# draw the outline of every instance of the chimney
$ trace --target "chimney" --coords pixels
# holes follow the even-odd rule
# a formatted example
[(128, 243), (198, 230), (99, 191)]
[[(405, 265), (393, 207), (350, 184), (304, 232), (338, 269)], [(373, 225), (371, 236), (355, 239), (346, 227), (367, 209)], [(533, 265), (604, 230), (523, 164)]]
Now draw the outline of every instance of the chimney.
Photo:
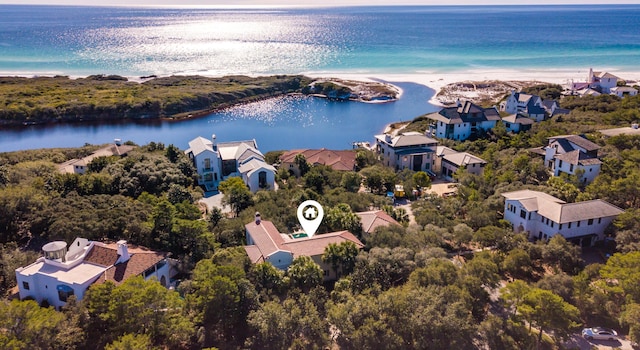
[(212, 147), (214, 151), (217, 151), (216, 139), (216, 135), (214, 134), (213, 133), (211, 137), (212, 143)]
[(125, 240), (121, 240), (117, 242), (117, 249), (118, 259), (115, 264), (127, 262), (130, 258), (130, 256), (128, 252), (127, 243)]
[(261, 216), (259, 212), (256, 212), (255, 215), (255, 221), (256, 225), (260, 225), (261, 220)]

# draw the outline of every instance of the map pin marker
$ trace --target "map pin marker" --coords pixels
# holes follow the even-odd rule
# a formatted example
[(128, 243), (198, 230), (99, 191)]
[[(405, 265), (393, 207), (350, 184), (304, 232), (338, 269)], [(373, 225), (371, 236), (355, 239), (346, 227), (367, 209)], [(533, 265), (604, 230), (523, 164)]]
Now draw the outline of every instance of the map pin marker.
[(324, 215), (323, 207), (317, 202), (313, 200), (307, 200), (300, 204), (297, 210), (297, 216), (300, 224), (308, 237), (312, 237), (315, 234), (321, 223)]

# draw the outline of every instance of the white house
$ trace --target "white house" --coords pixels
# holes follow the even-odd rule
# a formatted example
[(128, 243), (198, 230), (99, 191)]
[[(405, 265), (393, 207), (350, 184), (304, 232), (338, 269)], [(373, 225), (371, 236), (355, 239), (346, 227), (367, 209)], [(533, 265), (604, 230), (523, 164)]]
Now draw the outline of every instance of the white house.
[(96, 157), (108, 157), (115, 156), (124, 157), (129, 152), (137, 146), (123, 145), (118, 139), (112, 144), (99, 149), (87, 156), (79, 159), (72, 159), (63, 163), (58, 165), (58, 170), (62, 173), (70, 173), (83, 174), (88, 170), (88, 166)]
[(375, 151), (380, 155), (382, 160), (385, 165), (400, 170), (407, 168), (416, 171), (431, 171), (435, 161), (434, 156), (438, 141), (423, 134), (416, 132), (407, 132), (396, 136), (392, 136), (388, 134), (375, 135), (376, 145)]
[(617, 96), (621, 98), (627, 96), (636, 96), (638, 91), (635, 88), (627, 86), (617, 86), (610, 89), (610, 93)]
[(561, 135), (550, 137), (548, 146), (544, 147), (544, 161), (546, 166), (552, 171), (554, 176), (558, 176), (562, 173), (579, 176), (580, 181), (584, 184), (591, 183), (600, 172), (601, 162), (597, 157), (597, 152), (600, 146), (579, 135)]
[(505, 199), (504, 218), (513, 225), (514, 230), (527, 233), (530, 239), (549, 239), (558, 233), (566, 239), (582, 246), (591, 246), (596, 242), (604, 239), (605, 230), (617, 216), (624, 212), (620, 208), (601, 200), (595, 200), (573, 203), (567, 203), (546, 193), (529, 190), (502, 193)]
[(443, 108), (440, 111), (426, 115), (425, 117), (432, 120), (429, 131), (429, 135), (439, 138), (443, 138), (462, 141), (467, 139), (471, 136), (483, 131), (487, 131), (494, 128), (497, 122), (501, 120), (499, 113), (495, 107), (483, 108), (474, 104), (469, 101), (463, 103), (458, 101), (457, 105)]
[(521, 93), (514, 90), (508, 98), (500, 104), (500, 110), (512, 114), (523, 113), (527, 115), (531, 118), (537, 121), (543, 121), (545, 117), (545, 110), (542, 99), (536, 95)]
[(268, 262), (278, 269), (287, 270), (294, 258), (301, 256), (309, 256), (324, 272), (324, 280), (334, 280), (338, 278), (330, 266), (322, 261), (322, 256), (326, 247), (331, 243), (338, 244), (348, 241), (352, 242), (360, 249), (364, 248), (364, 244), (349, 231), (341, 231), (323, 234), (318, 234), (308, 237), (306, 233), (290, 234), (280, 233), (271, 221), (262, 220), (260, 214), (256, 212), (255, 221), (245, 225), (246, 239), (247, 244), (244, 248), (251, 262), (254, 263)]
[(502, 118), (502, 122), (503, 122), (507, 131), (508, 132), (519, 133), (517, 132), (529, 130), (534, 122), (534, 120), (524, 115), (517, 113), (518, 114), (513, 114), (506, 117)]
[(255, 140), (227, 142), (216, 142), (216, 136), (212, 135), (211, 141), (202, 137), (198, 137), (189, 142), (189, 147), (185, 152), (193, 162), (198, 174), (198, 184), (202, 186), (207, 190), (216, 190), (220, 182), (231, 176), (237, 176), (242, 178), (252, 192), (256, 192), (260, 189), (273, 189), (275, 181), (275, 168), (264, 161), (264, 155), (258, 150)]
[(441, 174), (445, 179), (452, 180), (455, 173), (462, 168), (467, 172), (476, 175), (481, 175), (487, 162), (480, 158), (465, 152), (459, 152), (444, 146), (438, 146), (436, 153), (436, 166), (434, 167), (434, 171)]
[(599, 90), (604, 93), (610, 93), (612, 88), (617, 87), (617, 82), (621, 79), (614, 75), (607, 72), (601, 72), (593, 71), (590, 67), (587, 79), (588, 84), (589, 82), (589, 87), (594, 89)]
[(173, 262), (166, 258), (164, 254), (139, 248), (130, 249), (125, 241), (120, 241), (114, 246), (77, 237), (68, 248), (66, 242), (60, 241), (51, 242), (42, 246), (44, 256), (27, 266), (15, 270), (20, 299), (33, 299), (40, 303), (47, 301), (49, 305), (58, 308), (66, 304), (68, 297), (75, 295), (79, 301), (84, 297), (85, 292), (92, 284), (110, 281), (118, 285), (131, 276), (143, 275), (145, 279), (155, 278), (167, 288), (170, 283), (170, 278), (174, 276)]

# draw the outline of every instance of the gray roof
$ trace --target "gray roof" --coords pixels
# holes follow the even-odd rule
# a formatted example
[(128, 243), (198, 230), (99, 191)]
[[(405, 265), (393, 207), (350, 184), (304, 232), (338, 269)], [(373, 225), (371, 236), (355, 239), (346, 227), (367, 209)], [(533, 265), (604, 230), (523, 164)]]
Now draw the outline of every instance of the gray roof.
[(448, 124), (458, 124), (468, 122), (495, 121), (500, 120), (499, 112), (494, 107), (486, 108), (486, 109), (474, 104), (469, 101), (466, 101), (458, 106), (443, 107), (439, 112), (426, 115), (426, 118), (442, 122)]
[(213, 152), (213, 148), (212, 147), (213, 143), (212, 141), (205, 138), (199, 136), (189, 142), (189, 149), (186, 150), (185, 153), (191, 153), (195, 156), (207, 150)]
[(520, 114), (513, 114), (506, 117), (502, 118), (503, 121), (515, 124), (528, 125), (532, 125), (535, 121), (528, 117), (524, 116)]
[(255, 171), (262, 169), (267, 170), (273, 173), (276, 171), (274, 167), (261, 160), (256, 159), (252, 159), (247, 162), (239, 166), (238, 170), (240, 173), (247, 174), (247, 176), (251, 176)]
[(385, 141), (385, 134), (374, 136), (379, 140), (386, 143), (391, 145), (393, 147), (398, 147), (417, 146), (422, 145), (437, 144), (437, 140), (431, 138), (421, 133), (417, 132), (406, 132), (392, 138), (390, 143)]
[(567, 152), (574, 150), (573, 147), (568, 148), (564, 142), (565, 141), (584, 149), (587, 151), (599, 150), (600, 146), (590, 141), (584, 137), (579, 135), (557, 135), (559, 136), (548, 137), (549, 141), (551, 144), (554, 140), (559, 142), (565, 149), (566, 153)]
[(486, 164), (487, 162), (480, 158), (465, 152), (455, 153), (446, 155), (442, 158), (458, 166), (465, 166), (469, 164)]
[(600, 200), (594, 200), (572, 203), (566, 203), (559, 199), (542, 192), (526, 190), (510, 192), (501, 194), (508, 200), (517, 200), (529, 211), (537, 211), (539, 215), (543, 216), (560, 224), (565, 223), (607, 217), (613, 217), (623, 213), (623, 210), (607, 202)]
[(555, 158), (576, 165), (594, 165), (603, 163), (599, 159), (592, 157), (585, 153), (578, 151), (580, 150), (575, 150), (570, 152), (556, 155)]

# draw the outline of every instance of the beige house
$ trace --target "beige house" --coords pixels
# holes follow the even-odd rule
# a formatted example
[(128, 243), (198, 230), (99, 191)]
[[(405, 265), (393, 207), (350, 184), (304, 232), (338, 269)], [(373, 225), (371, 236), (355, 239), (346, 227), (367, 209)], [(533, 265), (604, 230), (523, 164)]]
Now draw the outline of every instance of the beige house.
[(452, 180), (455, 173), (462, 168), (467, 172), (476, 175), (481, 175), (487, 162), (480, 158), (465, 152), (459, 152), (445, 146), (437, 146), (436, 159), (434, 170), (437, 174), (441, 174), (446, 180)]
[(401, 225), (383, 210), (374, 210), (372, 211), (360, 212), (354, 213), (360, 218), (362, 226), (363, 233), (369, 234), (373, 232), (376, 228), (381, 227), (386, 227), (392, 225)]
[(326, 165), (337, 171), (354, 171), (356, 166), (356, 152), (353, 150), (330, 150), (324, 148), (320, 149), (304, 149), (287, 151), (280, 156), (281, 168), (287, 169), (290, 172), (295, 176), (300, 176), (300, 171), (295, 161), (296, 156), (300, 154), (304, 157), (309, 165)]
[(409, 169), (415, 171), (431, 171), (435, 161), (434, 155), (438, 141), (429, 137), (424, 134), (417, 132), (406, 132), (395, 136), (388, 134), (375, 135), (376, 142), (375, 151), (380, 157), (384, 165), (394, 168), (396, 170)]
[(123, 145), (119, 142), (115, 142), (114, 144), (99, 149), (87, 156), (80, 159), (73, 159), (58, 165), (58, 170), (62, 173), (69, 173), (84, 174), (87, 170), (88, 165), (97, 157), (124, 156), (137, 146)]
[(321, 258), (326, 247), (331, 243), (338, 244), (349, 241), (354, 243), (360, 249), (364, 248), (364, 244), (349, 231), (341, 231), (323, 234), (317, 234), (309, 237), (303, 232), (292, 234), (280, 233), (271, 221), (261, 220), (260, 214), (256, 213), (255, 221), (245, 225), (246, 240), (247, 244), (244, 248), (252, 263), (268, 262), (278, 269), (287, 270), (294, 259), (300, 256), (310, 256), (314, 262), (320, 266), (324, 273), (324, 280), (334, 280), (338, 278), (335, 271), (329, 265), (324, 263)]

